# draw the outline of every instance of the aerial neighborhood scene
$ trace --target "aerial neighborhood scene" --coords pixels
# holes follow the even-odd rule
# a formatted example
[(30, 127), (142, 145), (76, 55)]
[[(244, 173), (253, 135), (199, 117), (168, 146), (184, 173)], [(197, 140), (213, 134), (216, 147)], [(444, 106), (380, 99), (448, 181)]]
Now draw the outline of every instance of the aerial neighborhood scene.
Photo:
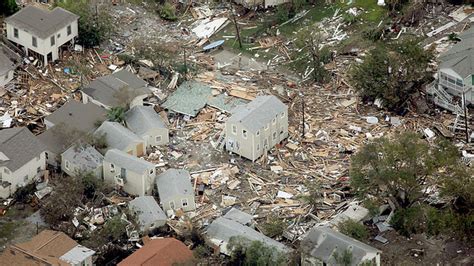
[(290, 265), (474, 265), (474, 0), (233, 0), (224, 1), (160, 0), (0, 0), (0, 265), (68, 265), (79, 266), (106, 265), (132, 266), (147, 265), (252, 265), (259, 266)]

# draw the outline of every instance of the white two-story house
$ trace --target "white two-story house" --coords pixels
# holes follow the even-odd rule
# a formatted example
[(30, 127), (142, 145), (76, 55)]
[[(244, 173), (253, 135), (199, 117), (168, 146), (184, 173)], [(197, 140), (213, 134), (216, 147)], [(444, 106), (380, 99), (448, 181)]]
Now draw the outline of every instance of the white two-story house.
[(232, 116), (225, 122), (225, 138), (226, 142), (225, 146), (228, 151), (238, 154), (253, 161), (257, 159), (277, 144), (288, 137), (288, 109), (286, 105), (281, 102), (278, 98), (272, 95), (259, 96), (248, 104), (239, 106), (232, 110)]
[(25, 127), (21, 128), (14, 128), (4, 129), (0, 131), (0, 198), (7, 198), (13, 195), (17, 189), (41, 177), (46, 167), (46, 146), (41, 142)]
[(7, 35), (7, 39), (15, 44), (25, 52), (27, 56), (32, 56), (36, 58), (45, 65), (60, 58), (61, 51), (69, 46), (73, 47), (75, 39), (78, 35), (78, 16), (62, 8), (57, 7), (52, 10), (48, 10), (34, 6), (27, 6), (9, 17), (5, 19)]

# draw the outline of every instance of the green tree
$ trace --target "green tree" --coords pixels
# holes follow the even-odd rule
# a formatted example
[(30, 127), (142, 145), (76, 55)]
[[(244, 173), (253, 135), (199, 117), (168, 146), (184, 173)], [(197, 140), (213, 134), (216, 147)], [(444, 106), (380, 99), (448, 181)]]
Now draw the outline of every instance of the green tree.
[(348, 266), (352, 265), (353, 257), (352, 253), (350, 249), (346, 249), (341, 253), (337, 252), (334, 252), (332, 256), (333, 256), (336, 263), (336, 265), (344, 266)]
[(352, 157), (350, 170), (351, 184), (358, 194), (363, 197), (369, 194), (383, 200), (388, 197), (393, 197), (401, 208), (405, 208), (409, 207), (414, 203), (419, 201), (423, 195), (423, 189), (431, 185), (436, 184), (438, 180), (455, 176), (454, 172), (444, 170), (456, 168), (458, 164), (458, 152), (455, 146), (444, 140), (439, 141), (432, 145), (429, 144), (418, 135), (414, 133), (404, 133), (394, 137), (393, 140), (386, 138), (380, 138), (364, 146), (357, 154)]
[(354, 65), (350, 73), (350, 77), (353, 86), (360, 94), (364, 100), (373, 100), (380, 98), (383, 102), (384, 106), (391, 110), (397, 111), (405, 107), (410, 96), (424, 83), (430, 79), (432, 75), (427, 69), (429, 64), (434, 57), (431, 50), (424, 50), (418, 43), (417, 39), (407, 39), (390, 45), (384, 44), (380, 44), (365, 57), (363, 63)]
[[(328, 71), (325, 69), (324, 65), (330, 62), (331, 58), (331, 53), (327, 48), (322, 45), (322, 37), (321, 33), (310, 28), (300, 31), (297, 36), (295, 41), (295, 45), (300, 51), (298, 58), (295, 63), (299, 65), (298, 69), (306, 69), (306, 66), (309, 66), (312, 70), (311, 74), (315, 82), (322, 83), (328, 81), (329, 75)], [(305, 68), (301, 68), (302, 65)]]
[(12, 14), (16, 12), (19, 9), (17, 5), (16, 0), (1, 0), (0, 3), (0, 14), (7, 15), (7, 16)]
[(269, 237), (274, 237), (279, 236), (283, 233), (287, 226), (287, 225), (284, 220), (280, 218), (275, 215), (269, 215), (266, 222), (262, 224), (262, 228), (265, 235)]
[(171, 3), (167, 1), (165, 3), (161, 5), (158, 9), (158, 14), (159, 12), (160, 17), (166, 20), (173, 21), (177, 20), (178, 18), (176, 15), (176, 7)]
[(95, 11), (87, 0), (60, 0), (56, 1), (55, 5), (63, 8), (79, 16), (80, 16), (78, 24), (78, 43), (86, 47), (93, 47), (98, 45), (109, 37), (113, 30), (112, 18), (108, 12), (102, 9), (100, 11), (96, 6)]
[(228, 248), (232, 250), (231, 257), (231, 263), (234, 265), (262, 266), (287, 265), (287, 259), (285, 255), (280, 252), (274, 247), (267, 246), (267, 245), (260, 241), (250, 241), (242, 237), (231, 237), (228, 244)]
[(121, 123), (124, 121), (125, 113), (125, 108), (121, 107), (112, 107), (109, 111), (108, 109), (107, 116), (108, 120)]
[(361, 241), (365, 240), (369, 237), (369, 233), (366, 227), (362, 224), (351, 219), (346, 219), (338, 224), (339, 231), (344, 234), (353, 238)]

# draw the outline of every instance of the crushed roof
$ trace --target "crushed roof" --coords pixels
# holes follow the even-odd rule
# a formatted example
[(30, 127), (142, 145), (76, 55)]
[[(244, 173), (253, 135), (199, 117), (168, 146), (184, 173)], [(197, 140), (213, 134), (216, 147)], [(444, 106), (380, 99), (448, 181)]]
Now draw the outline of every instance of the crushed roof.
[(9, 160), (0, 160), (0, 166), (4, 166), (13, 172), (19, 169), (25, 164), (34, 158), (39, 156), (43, 152), (47, 151), (47, 147), (35, 136), (25, 127), (20, 127), (16, 128), (12, 128), (0, 130), (0, 152), (4, 154)]
[(119, 123), (115, 122), (106, 121), (93, 133), (96, 135), (100, 135), (105, 134), (105, 138), (107, 143), (107, 149), (117, 149), (122, 150), (128, 147), (132, 143), (143, 143), (143, 140), (128, 129)]
[(132, 98), (138, 96), (151, 94), (151, 88), (146, 87), (147, 83), (132, 73), (124, 69), (112, 74), (98, 78), (83, 88), (82, 91), (94, 99), (106, 105), (112, 107), (121, 105), (119, 94), (128, 90)]
[(306, 250), (308, 250), (310, 255), (321, 260), (327, 264), (334, 264), (335, 262), (333, 255), (336, 250), (340, 254), (350, 248), (352, 255), (352, 261), (351, 265), (359, 265), (367, 253), (381, 253), (381, 251), (361, 242), (343, 234), (333, 230), (331, 228), (324, 226), (314, 226), (302, 241), (301, 246)]
[(75, 100), (70, 100), (50, 115), (44, 119), (56, 125), (60, 123), (64, 123), (74, 128), (84, 132), (89, 132), (94, 129), (97, 122), (102, 122), (106, 120), (106, 110), (92, 103), (84, 104)]
[(119, 263), (118, 266), (129, 266), (152, 265), (168, 266), (185, 264), (193, 261), (193, 253), (185, 244), (178, 240), (173, 238), (164, 238), (162, 239), (153, 239), (146, 243), (139, 249)]
[(156, 180), (156, 184), (160, 198), (160, 201), (165, 202), (177, 195), (182, 196), (194, 196), (194, 191), (191, 182), (191, 178), (190, 174), (187, 170), (181, 169), (169, 169), (157, 176)]
[(25, 30), (43, 39), (47, 38), (61, 29), (65, 27), (79, 18), (79, 16), (68, 11), (60, 7), (57, 7), (50, 11), (49, 10), (30, 5), (23, 8), (11, 16), (5, 19), (5, 23), (11, 24), (18, 28)]
[(155, 165), (143, 159), (134, 156), (120, 150), (115, 149), (111, 149), (106, 152), (104, 159), (106, 161), (136, 173), (142, 174), (150, 170), (155, 168)]
[(145, 135), (150, 129), (161, 128), (167, 128), (165, 124), (159, 114), (150, 106), (135, 106), (128, 111), (125, 115), (125, 121), (129, 129), (139, 136)]
[(79, 166), (82, 171), (86, 172), (93, 171), (102, 165), (103, 157), (95, 148), (87, 144), (80, 144), (78, 145), (74, 145), (72, 146), (62, 154), (62, 157), (67, 160), (74, 164)]
[(270, 95), (264, 96), (257, 96), (254, 100), (249, 103), (245, 105), (236, 107), (232, 112), (232, 115), (227, 121), (231, 123), (240, 123), (251, 132), (255, 132), (262, 128), (271, 122), (271, 120), (283, 112), (287, 110), (287, 106), (280, 101), (276, 96)]
[(136, 198), (129, 202), (129, 208), (133, 210), (138, 213), (138, 217), (139, 223), (142, 228), (146, 225), (158, 221), (166, 221), (167, 217), (156, 201), (152, 196), (141, 196)]
[(208, 85), (201, 82), (193, 81), (185, 81), (178, 87), (176, 91), (171, 94), (162, 105), (163, 108), (168, 109), (174, 112), (194, 117), (199, 113), (199, 111), (207, 105), (211, 106), (226, 112), (229, 112), (238, 105), (246, 103), (246, 101), (222, 94), (215, 96), (213, 96), (211, 87)]

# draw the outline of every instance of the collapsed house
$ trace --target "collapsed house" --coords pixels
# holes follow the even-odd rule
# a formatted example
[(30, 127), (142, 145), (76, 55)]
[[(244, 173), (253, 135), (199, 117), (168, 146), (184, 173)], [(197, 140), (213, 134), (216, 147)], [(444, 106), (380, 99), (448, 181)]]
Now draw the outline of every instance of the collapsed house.
[(254, 241), (259, 241), (271, 248), (273, 248), (278, 252), (284, 255), (290, 253), (292, 249), (273, 239), (268, 237), (246, 225), (250, 223), (250, 221), (247, 214), (236, 209), (231, 212), (229, 212), (225, 215), (214, 220), (206, 229), (205, 236), (208, 242), (218, 250), (219, 252), (230, 256), (232, 252), (228, 247), (229, 242), (234, 240), (239, 242), (242, 245), (248, 245)]
[(152, 146), (156, 146), (168, 144), (169, 140), (169, 131), (165, 123), (158, 113), (152, 107), (146, 106), (135, 106), (128, 111), (125, 115), (125, 122), (128, 128), (133, 132), (144, 140), (147, 148)]
[(324, 226), (317, 226), (312, 228), (301, 242), (302, 253), (301, 262), (302, 265), (336, 265), (341, 262), (336, 261), (338, 256), (343, 256), (348, 251), (351, 256), (351, 261), (350, 265), (359, 265), (362, 263), (370, 263), (370, 265), (380, 265), (380, 257), (381, 251), (343, 234)]
[(141, 196), (150, 195), (153, 187), (153, 183), (155, 179), (155, 165), (149, 162), (119, 150), (115, 149), (111, 149), (106, 152), (103, 162), (103, 177), (106, 182), (115, 184), (129, 194)]
[(7, 198), (13, 195), (17, 189), (30, 183), (42, 177), (46, 168), (46, 146), (25, 127), (18, 127), (16, 128), (4, 129), (0, 131), (0, 198)]
[(157, 265), (167, 266), (176, 265), (194, 265), (193, 260), (193, 253), (184, 243), (174, 238), (165, 238), (149, 239), (145, 238), (143, 247), (142, 247), (126, 258), (119, 263), (118, 266), (134, 266)]
[(184, 211), (192, 211), (196, 209), (194, 190), (191, 183), (191, 178), (190, 174), (187, 170), (181, 169), (169, 169), (157, 176), (155, 181), (159, 196), (160, 200), (162, 206), (165, 211), (182, 209)]
[(96, 252), (79, 244), (65, 234), (61, 232), (49, 230), (44, 230), (30, 240), (26, 242), (10, 245), (0, 256), (1, 265), (73, 265), (84, 265), (88, 266), (92, 265), (92, 257)]
[[(5, 87), (14, 77), (14, 72), (20, 60), (20, 59), (14, 52), (10, 50), (6, 47), (2, 45), (0, 45), (0, 88)], [(0, 92), (0, 96), (3, 96), (3, 92), (1, 90)]]
[(16, 13), (5, 19), (7, 35), (7, 39), (15, 44), (24, 51), (27, 56), (32, 56), (36, 58), (45, 65), (60, 58), (61, 50), (65, 48), (69, 48), (74, 46), (75, 39), (78, 35), (78, 16), (62, 8), (56, 7), (52, 11), (34, 6), (26, 6)]
[(141, 232), (149, 232), (149, 231), (162, 226), (166, 224), (167, 218), (165, 214), (156, 201), (152, 196), (141, 196), (136, 198), (129, 202), (129, 208), (137, 217)]
[(145, 142), (131, 131), (118, 122), (105, 121), (99, 128), (95, 131), (94, 136), (99, 137), (104, 137), (107, 145), (107, 149), (116, 149), (127, 153), (131, 155), (138, 156), (142, 156), (146, 154), (145, 146)]
[(138, 105), (143, 105), (143, 99), (144, 99), (152, 94), (152, 90), (148, 87), (146, 82), (127, 70), (123, 69), (112, 74), (98, 78), (87, 85), (81, 90), (83, 103), (91, 102), (106, 109), (119, 106), (124, 107), (132, 107)]
[(92, 174), (94, 177), (102, 179), (103, 169), (102, 170), (103, 162), (103, 156), (93, 147), (91, 145), (78, 143), (77, 145), (73, 145), (67, 150), (61, 154), (61, 170), (70, 176), (75, 176), (78, 174)]
[(271, 94), (266, 96), (259, 96), (250, 103), (236, 107), (231, 113), (233, 115), (225, 122), (225, 148), (229, 151), (251, 160), (254, 161), (263, 155), (277, 144), (288, 137), (288, 107), (284, 104), (276, 97)]

